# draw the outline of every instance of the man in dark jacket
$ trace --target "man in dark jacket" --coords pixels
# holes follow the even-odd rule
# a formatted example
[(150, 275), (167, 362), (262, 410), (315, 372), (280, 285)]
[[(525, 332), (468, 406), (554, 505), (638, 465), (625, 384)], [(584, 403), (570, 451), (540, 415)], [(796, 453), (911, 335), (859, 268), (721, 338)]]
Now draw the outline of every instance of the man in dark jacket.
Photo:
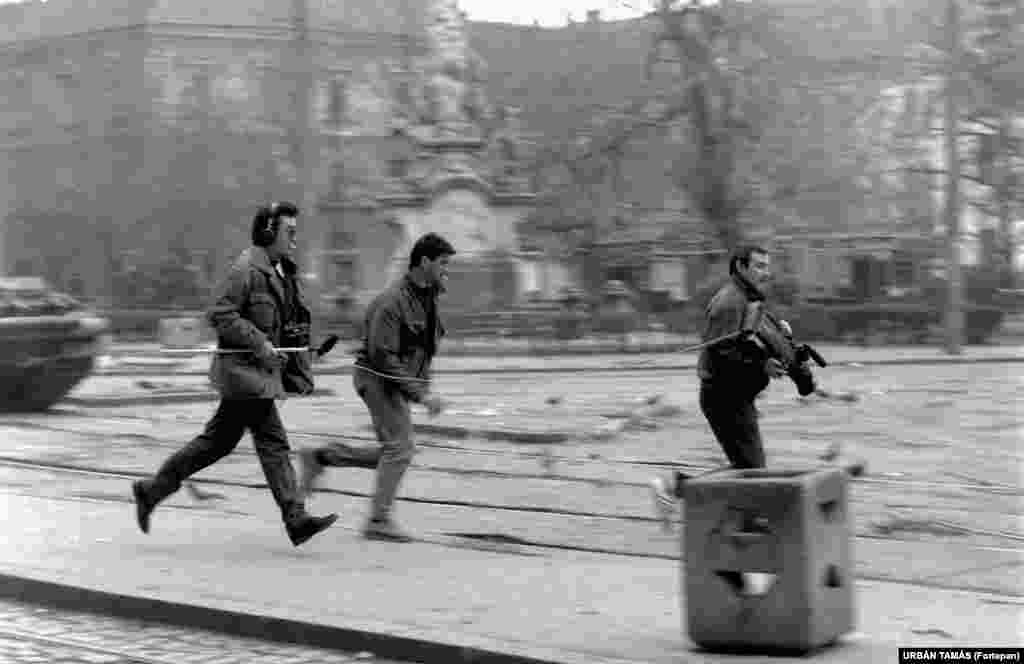
[(418, 240), (412, 249), (407, 274), (373, 300), (366, 310), (363, 345), (357, 356), (353, 378), (354, 388), (368, 408), (380, 446), (359, 447), (337, 442), (320, 448), (304, 450), (299, 454), (302, 465), (300, 486), (306, 495), (326, 466), (377, 468), (377, 476), (370, 517), (362, 533), (369, 539), (407, 542), (412, 538), (398, 527), (391, 514), (399, 486), (415, 452), (410, 403), (421, 403), (433, 417), (442, 411), (442, 399), (430, 389), (430, 368), (444, 330), (438, 312), (437, 297), (445, 290), (449, 261), (455, 250), (445, 239), (431, 232)]
[[(749, 245), (734, 252), (729, 263), (730, 279), (711, 299), (706, 309), (707, 320), (702, 337), (703, 343), (712, 342), (701, 350), (697, 369), (700, 385), (699, 400), (701, 409), (732, 468), (762, 468), (766, 464), (754, 400), (768, 385), (771, 379), (784, 375), (784, 367), (777, 359), (768, 357), (762, 348), (744, 335), (729, 336), (741, 331), (748, 304), (765, 300), (764, 289), (771, 280), (770, 257), (763, 248)], [(655, 503), (664, 524), (668, 525), (682, 491), (683, 475), (677, 472), (670, 482), (658, 477), (652, 480)]]
[(233, 266), (208, 319), (217, 332), (219, 349), (241, 351), (215, 354), (209, 376), (222, 397), (219, 406), (201, 434), (166, 460), (152, 478), (132, 483), (139, 527), (148, 534), (151, 514), (159, 503), (179, 489), (183, 481), (229, 454), (236, 447), (247, 428), (250, 432), (267, 482), (280, 511), (289, 537), (296, 547), (333, 524), (338, 515), (315, 517), (307, 514), (289, 455), (289, 443), (275, 403), (288, 393), (307, 394), (313, 390), (309, 354), (280, 354), (275, 347), (309, 344), (310, 312), (303, 299), (291, 255), (295, 247), (297, 208), (289, 203), (278, 203), (259, 209), (252, 222), (252, 247), (242, 252)]

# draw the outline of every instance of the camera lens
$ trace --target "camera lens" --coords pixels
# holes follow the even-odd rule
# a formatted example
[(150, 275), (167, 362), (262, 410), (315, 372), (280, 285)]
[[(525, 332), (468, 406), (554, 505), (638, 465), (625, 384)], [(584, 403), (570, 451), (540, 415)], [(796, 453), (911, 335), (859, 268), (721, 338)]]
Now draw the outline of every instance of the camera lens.
[(799, 365), (791, 368), (788, 374), (798, 389), (798, 393), (802, 396), (807, 396), (815, 392), (816, 388), (815, 380), (811, 371), (806, 365)]

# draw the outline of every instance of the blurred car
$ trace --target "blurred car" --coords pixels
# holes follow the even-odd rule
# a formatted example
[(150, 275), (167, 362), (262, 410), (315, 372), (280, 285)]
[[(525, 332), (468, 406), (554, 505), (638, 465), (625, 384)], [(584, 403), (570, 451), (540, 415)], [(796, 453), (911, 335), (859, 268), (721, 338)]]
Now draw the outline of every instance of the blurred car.
[(0, 403), (0, 412), (44, 411), (59, 401), (91, 373), (109, 325), (107, 320), (98, 316), (73, 297), (56, 291), (42, 279), (34, 277), (0, 277)]

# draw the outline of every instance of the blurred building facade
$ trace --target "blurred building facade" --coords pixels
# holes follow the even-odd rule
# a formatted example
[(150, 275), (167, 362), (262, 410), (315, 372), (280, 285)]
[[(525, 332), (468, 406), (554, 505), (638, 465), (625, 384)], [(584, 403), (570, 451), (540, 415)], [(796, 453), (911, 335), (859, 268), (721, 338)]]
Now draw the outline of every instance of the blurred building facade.
[[(656, 18), (603, 22), (598, 14), (561, 28), (469, 22), (452, 0), (402, 0), (391, 2), (306, 0), (312, 79), (304, 89), (294, 1), (248, 0), (215, 8), (192, 0), (37, 0), (0, 6), (0, 160), (5, 272), (45, 275), (65, 289), (92, 293), (157, 290), (167, 281), (212, 280), (246, 241), (254, 203), (280, 198), (317, 202), (303, 233), (311, 238), (322, 295), (359, 302), (401, 272), (409, 244), (420, 233), (434, 229), (451, 237), (461, 253), (453, 298), (467, 309), (494, 307), (530, 296), (554, 299), (568, 288), (619, 280), (657, 300), (683, 302), (721, 268), (717, 243), (669, 174), (681, 151), (677, 139), (656, 134), (632, 138), (604, 182), (586, 192), (598, 199), (582, 221), (560, 207), (545, 221), (533, 193), (551, 181), (537, 156), (546, 148), (584, 136), (589, 117), (672, 84), (644, 74)], [(776, 218), (752, 218), (750, 228), (770, 229), (768, 240), (785, 248), (784, 265), (810, 294), (878, 291), (916, 277), (934, 247), (913, 238), (934, 239), (941, 203), (929, 190), (936, 183), (910, 179), (895, 186), (880, 182), (804, 196), (801, 208)], [(844, 2), (772, 1), (771, 8), (796, 18), (780, 22), (816, 80), (841, 81), (866, 96), (885, 91), (864, 118), (865, 138), (893, 147), (891, 126), (921, 122), (903, 90), (907, 77), (879, 71), (863, 55), (893, 21), (877, 1), (864, 10)], [(304, 147), (294, 99), (309, 92), (313, 154)], [(582, 253), (576, 241), (580, 222), (593, 226), (595, 236)], [(900, 200), (884, 200), (870, 192), (899, 189)], [(880, 150), (874, 154), (883, 170), (897, 165)]]
[[(518, 141), (513, 112), (491, 107), (483, 87), (487, 67), (469, 47), (464, 14), (451, 1), (377, 3), (367, 0), (305, 1), (309, 50), (302, 51), (294, 2), (255, 0), (217, 4), (180, 0), (52, 0), (0, 5), (0, 172), (0, 202), (5, 212), (4, 271), (45, 275), (61, 286), (98, 294), (116, 291), (116, 274), (153, 272), (173, 255), (193, 256), (202, 248), (208, 256), (188, 267), (213, 277), (248, 240), (248, 222), (257, 203), (283, 199), (310, 200), (304, 187), (312, 187), (318, 209), (303, 229), (317, 255), (322, 294), (376, 292), (400, 271), (414, 236), (433, 229), (452, 238), (470, 271), (501, 256), (516, 267), (516, 222), (532, 206), (532, 193), (506, 148)], [(312, 72), (311, 82), (296, 76), (301, 51)], [(303, 127), (300, 95), (310, 98), (310, 123)], [(302, 131), (312, 132), (313, 155), (303, 155)]]

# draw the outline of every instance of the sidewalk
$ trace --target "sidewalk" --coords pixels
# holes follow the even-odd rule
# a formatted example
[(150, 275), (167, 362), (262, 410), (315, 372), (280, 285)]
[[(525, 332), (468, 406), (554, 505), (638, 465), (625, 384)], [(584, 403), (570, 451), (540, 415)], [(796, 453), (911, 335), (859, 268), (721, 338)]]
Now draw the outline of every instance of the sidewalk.
[[(440, 534), (424, 533), (431, 542), (400, 545), (362, 541), (355, 532), (361, 522), (364, 503), (316, 495), (311, 506), (314, 512), (339, 511), (339, 524), (300, 549), (289, 546), (266, 492), (232, 487), (219, 507), (194, 503), (179, 493), (155, 514), (151, 536), (137, 532), (126, 478), (76, 476), (3, 468), (0, 507), (8, 517), (9, 536), (0, 543), (0, 595), (84, 610), (102, 611), (325, 646), (374, 651), (377, 655), (421, 662), (554, 662), (568, 664), (689, 664), (743, 661), (793, 661), (782, 657), (735, 657), (697, 652), (682, 631), (685, 603), (679, 596), (680, 574), (678, 562), (502, 547), (486, 552)], [(857, 632), (846, 636), (841, 644), (807, 658), (818, 663), (895, 662), (897, 646), (1018, 646), (1022, 601), (1013, 598), (879, 582), (857, 582)]]

